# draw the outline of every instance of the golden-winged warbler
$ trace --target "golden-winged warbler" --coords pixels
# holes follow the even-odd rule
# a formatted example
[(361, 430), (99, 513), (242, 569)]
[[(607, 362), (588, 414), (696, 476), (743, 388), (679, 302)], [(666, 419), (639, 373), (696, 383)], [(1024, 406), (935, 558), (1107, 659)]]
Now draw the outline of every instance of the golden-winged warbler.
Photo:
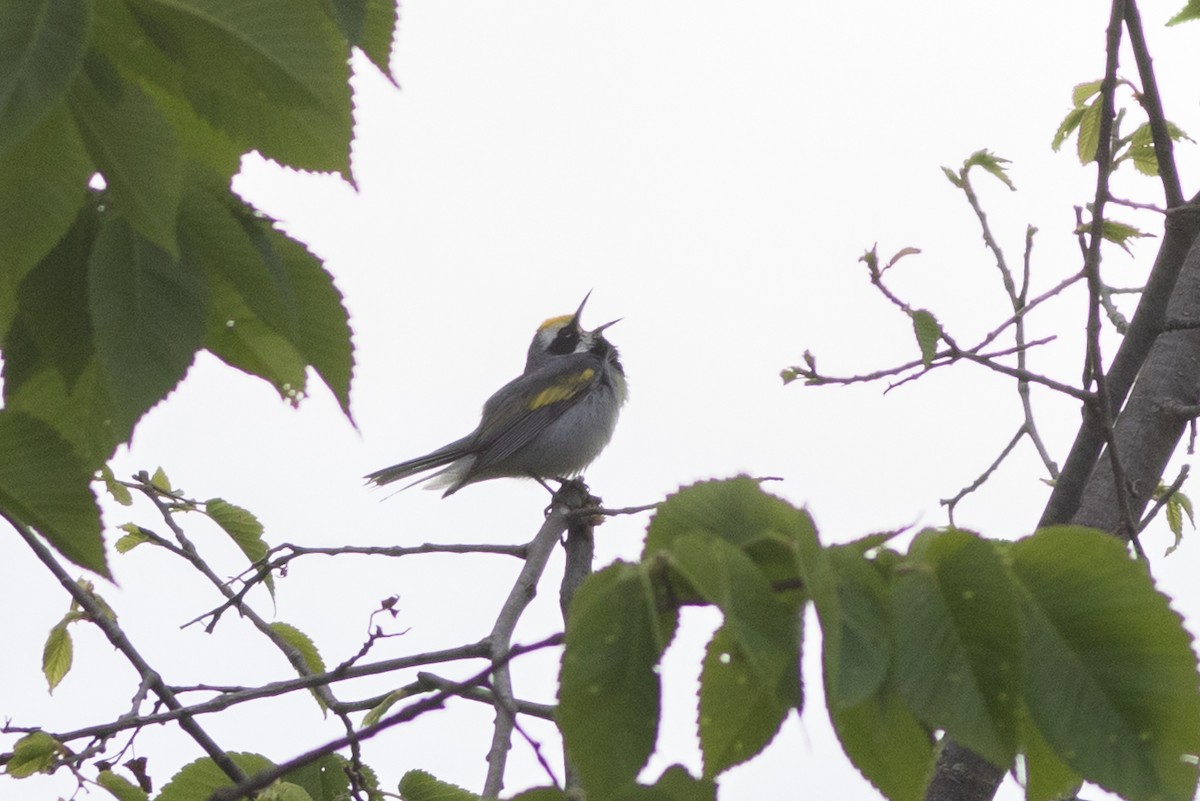
[(626, 380), (616, 349), (602, 334), (615, 320), (588, 331), (581, 327), (580, 318), (589, 293), (574, 314), (551, 318), (542, 323), (529, 346), (524, 373), (498, 390), (485, 402), (480, 423), (472, 433), (430, 453), (368, 474), (367, 481), (380, 486), (436, 468), (442, 469), (414, 483), (429, 481), (429, 489), (445, 488), (443, 498), (472, 483), (501, 477), (568, 478), (580, 474), (599, 454), (611, 439), (620, 409), (626, 399)]

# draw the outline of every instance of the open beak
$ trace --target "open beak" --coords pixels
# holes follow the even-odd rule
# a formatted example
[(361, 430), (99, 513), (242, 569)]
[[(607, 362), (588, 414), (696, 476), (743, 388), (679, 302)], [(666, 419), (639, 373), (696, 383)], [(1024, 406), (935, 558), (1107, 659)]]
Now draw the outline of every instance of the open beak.
[(614, 320), (599, 326), (590, 333), (595, 334), (601, 334), (605, 330), (616, 323), (621, 321), (624, 318), (618, 318)]
[(582, 313), (591, 293), (590, 289), (580, 304), (576, 312), (572, 318), (572, 323), (576, 329), (582, 330), (582, 327), (580, 323)]

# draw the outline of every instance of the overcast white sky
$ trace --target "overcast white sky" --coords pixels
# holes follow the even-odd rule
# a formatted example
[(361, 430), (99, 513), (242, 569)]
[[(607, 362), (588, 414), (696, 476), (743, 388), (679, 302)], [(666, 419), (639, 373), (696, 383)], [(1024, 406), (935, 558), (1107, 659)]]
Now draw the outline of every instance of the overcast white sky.
[[(744, 472), (783, 477), (772, 491), (809, 507), (828, 543), (917, 522), (945, 522), (937, 502), (973, 480), (1006, 443), (1021, 419), (1010, 384), (965, 365), (896, 390), (781, 387), (778, 372), (810, 348), (828, 372), (865, 371), (916, 357), (909, 324), (872, 291), (856, 258), (876, 241), (884, 256), (909, 245), (924, 250), (892, 273), (895, 288), (967, 343), (1003, 320), (1005, 300), (971, 214), (940, 171), (984, 146), (1011, 160), (1018, 194), (977, 179), (997, 234), (1017, 264), (1026, 223), (1036, 224), (1035, 293), (1078, 268), (1073, 206), (1089, 200), (1093, 172), (1048, 146), (1075, 84), (1101, 77), (1106, 10), (1094, 3), (1021, 1), (997, 9), (950, 2), (780, 3), (493, 3), (411, 0), (403, 6), (394, 66), (399, 91), (363, 62), (356, 76), (355, 191), (336, 178), (295, 174), (250, 157), (237, 188), (325, 259), (351, 309), (357, 352), (353, 428), (319, 386), (298, 412), (283, 406), (270, 388), (201, 356), (184, 385), (142, 423), (132, 447), (118, 453), (117, 474), (164, 466), (174, 483), (201, 500), (218, 495), (259, 513), (272, 543), (524, 542), (539, 526), (545, 492), (528, 482), (501, 481), (470, 487), (448, 500), (416, 489), (391, 497), (362, 488), (362, 474), (438, 446), (473, 429), (482, 400), (521, 369), (529, 338), (543, 318), (572, 311), (589, 289), (588, 325), (623, 317), (610, 333), (625, 362), (632, 394), (611, 446), (587, 474), (593, 489), (614, 507), (652, 502), (686, 482)], [(357, 651), (380, 599), (399, 594), (398, 637), (377, 648), (376, 658), (466, 643), (485, 635), (517, 566), (498, 557), (416, 557), (405, 560), (300, 560), (279, 584), (277, 618), (310, 633), (331, 665)], [(40, 644), (69, 602), (31, 557), (5, 536), (0, 553), (11, 581), (0, 586), (8, 654), (1, 666), (4, 717), (61, 730), (125, 713), (136, 686), (132, 671), (92, 631), (78, 630), (76, 670), (49, 699), (40, 672)], [(231, 617), (212, 636), (178, 626), (217, 604), (211, 591), (164, 555), (144, 547), (112, 560), (121, 588), (101, 587), (135, 642), (171, 683), (252, 684), (289, 675), (286, 663)], [(823, 709), (818, 662), (807, 659), (808, 705), (762, 757), (722, 778), (723, 798), (878, 797), (842, 756)], [(492, 720), (489, 709), (462, 702), (371, 744), (366, 756), (392, 790), (403, 771), (420, 767), (478, 792)], [(221, 745), (284, 759), (338, 734), (305, 697), (204, 721)], [(694, 739), (694, 675), (715, 616), (691, 609), (664, 672), (667, 718), (652, 774), (674, 761), (699, 769)], [(1036, 458), (1025, 446), (987, 488), (960, 508), (959, 523), (1002, 538), (1028, 534), (1048, 494)], [(1168, 114), (1190, 133), (1200, 132), (1196, 27), (1162, 28), (1183, 0), (1143, 4)], [(1031, 365), (1077, 382), (1083, 304), (1076, 293), (1034, 322), (1032, 335), (1061, 334)], [(1200, 614), (1191, 541), (1154, 570), (1182, 612)], [(160, 781), (196, 753), (178, 732), (151, 730), (137, 742)], [(1076, 405), (1037, 393), (1044, 433), (1055, 458), (1062, 460), (1079, 419)], [(597, 565), (638, 555), (645, 518), (613, 520), (598, 532)], [(531, 641), (557, 629), (557, 558), (517, 640)], [(546, 654), (517, 669), (518, 695), (551, 702), (556, 657)], [(1105, 262), (1113, 283), (1138, 284), (1155, 252), (1153, 243)], [(5, 799), (43, 799), (71, 791), (69, 776), (2, 784)], [(189, 530), (228, 575), (241, 569), (232, 547), (198, 521)], [(515, 744), (509, 791), (546, 781), (527, 744)], [(1126, 177), (1117, 192), (1158, 203), (1162, 193), (1150, 179)], [(106, 524), (157, 524), (149, 512), (108, 506)], [(1196, 191), (1200, 169), (1193, 147), (1180, 152), (1186, 194)], [(529, 726), (553, 760), (558, 750), (548, 726)], [(1147, 550), (1161, 555), (1169, 536), (1160, 529)], [(809, 657), (819, 653), (815, 624), (806, 639)], [(1011, 781), (1000, 798), (1022, 797)]]

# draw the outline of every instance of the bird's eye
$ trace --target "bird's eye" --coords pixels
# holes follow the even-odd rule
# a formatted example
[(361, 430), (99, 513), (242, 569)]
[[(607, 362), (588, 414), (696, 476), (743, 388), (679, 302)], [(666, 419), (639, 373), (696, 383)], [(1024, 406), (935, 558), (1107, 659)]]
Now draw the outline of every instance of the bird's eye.
[(573, 326), (566, 326), (558, 331), (554, 339), (549, 345), (548, 350), (551, 354), (562, 355), (569, 354), (574, 352), (578, 344), (580, 336), (578, 329)]

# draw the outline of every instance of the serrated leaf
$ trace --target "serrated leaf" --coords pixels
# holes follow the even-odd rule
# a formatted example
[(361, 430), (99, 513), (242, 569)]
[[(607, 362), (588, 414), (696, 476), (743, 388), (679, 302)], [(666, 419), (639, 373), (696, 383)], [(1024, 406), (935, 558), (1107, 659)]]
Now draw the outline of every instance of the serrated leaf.
[(930, 312), (924, 309), (910, 312), (915, 335), (921, 354), (923, 364), (928, 370), (937, 354), (937, 344), (941, 337), (941, 329), (936, 317)]
[(1022, 611), (1026, 633), (1025, 696), (1032, 719), (1058, 758), (1086, 779), (1127, 798), (1158, 798), (1168, 801), (1191, 799), (1196, 791), (1197, 768), (1194, 756), (1200, 752), (1200, 682), (1190, 636), (1164, 597), (1156, 592), (1143, 566), (1130, 559), (1122, 542), (1104, 533), (1079, 527), (1062, 526), (1045, 529), (1012, 545), (1010, 570), (1023, 591)]
[(1072, 102), (1075, 107), (1083, 107), (1094, 97), (1100, 93), (1103, 83), (1102, 79), (1078, 84), (1073, 88), (1072, 95)]
[(294, 292), (298, 315), (303, 322), (293, 343), (334, 395), (345, 415), (352, 420), (350, 409), (350, 387), (354, 365), (352, 334), (342, 296), (320, 261), (301, 245), (279, 232), (274, 232), (272, 243), (286, 270)]
[(935, 750), (932, 736), (909, 711), (894, 692), (886, 689), (859, 705), (830, 708), (831, 720), (845, 753), (860, 773), (890, 801), (921, 801), (934, 766)]
[(97, 358), (112, 405), (115, 422), (124, 439), (128, 439), (137, 420), (177, 385), (191, 364), (203, 338), (206, 314), (203, 284), (186, 262), (173, 259), (167, 252), (139, 236), (122, 218), (111, 218), (103, 221), (88, 267), (88, 292)]
[[(205, 501), (205, 511), (213, 521), (227, 533), (252, 564), (260, 561), (265, 557), (269, 549), (268, 545), (262, 536), (263, 526), (254, 514), (245, 509), (218, 498)], [(264, 576), (264, 583), (273, 597), (274, 594), (274, 580), (272, 574), (268, 573)]]
[(420, 770), (410, 770), (403, 775), (399, 784), (399, 791), (404, 801), (479, 801), (480, 796), (463, 788), (438, 779), (428, 772)]
[(1131, 225), (1107, 219), (1102, 221), (1101, 230), (1102, 238), (1116, 244), (1132, 255), (1128, 245), (1128, 241), (1143, 238), (1153, 238), (1154, 235), (1142, 231)]
[(304, 789), (314, 801), (341, 801), (349, 798), (348, 792), (350, 785), (349, 778), (346, 771), (350, 764), (345, 758), (337, 754), (330, 754), (286, 774), (284, 779), (289, 782)]
[(651, 583), (640, 566), (618, 562), (592, 575), (577, 589), (568, 614), (556, 717), (571, 760), (586, 787), (605, 795), (634, 780), (653, 750), (658, 728), (660, 693), (659, 678), (654, 669), (678, 622), (673, 614), (667, 619), (659, 612)]
[[(214, 126), (223, 131), (245, 150), (256, 149), (268, 157), (301, 169), (338, 172), (349, 176), (349, 145), (351, 130), (348, 49), (323, 3), (312, 0), (259, 0), (253, 4), (206, 0), (135, 0), (132, 6), (153, 39), (165, 45), (169, 56), (182, 66), (183, 89), (191, 105)], [(222, 53), (224, 58), (214, 59), (212, 53)]]
[(117, 527), (127, 533), (116, 541), (114, 546), (118, 553), (124, 554), (141, 544), (155, 541), (147, 534), (145, 529), (133, 523), (126, 523)]
[(29, 0), (0, 4), (0, 153), (4, 152), (31, 132), (59, 103), (80, 69), (88, 44), (91, 22), (92, 4), (86, 0)]
[(1051, 144), (1053, 151), (1057, 152), (1070, 134), (1078, 128), (1086, 111), (1086, 107), (1077, 107), (1069, 111), (1057, 128)]
[[(101, 382), (95, 358), (92, 358), (72, 385), (68, 387), (64, 378), (52, 365), (35, 365), (31, 374), (19, 381), (4, 381), (6, 409), (22, 412), (45, 422), (69, 443), (84, 463), (93, 468), (102, 464), (114, 453), (119, 436), (114, 428), (111, 401)], [(5, 351), (5, 379), (11, 379), (9, 368), (13, 366), (16, 354), (11, 348)], [(11, 338), (5, 345), (11, 346)]]
[(942, 166), (941, 169), (948, 180), (956, 187), (961, 189), (965, 185), (963, 180), (957, 172), (947, 167)]
[(93, 170), (73, 122), (65, 107), (60, 104), (31, 133), (0, 156), (0, 241), (5, 244), (0, 250), (0, 335), (8, 330), (17, 311), (16, 301), (18, 288), (26, 275), (55, 245), (69, 229), (86, 200), (88, 179)]
[(5, 767), (6, 774), (14, 778), (26, 778), (40, 772), (48, 770), (54, 763), (63, 750), (63, 746), (51, 736), (43, 732), (33, 732), (22, 737), (14, 744), (12, 754)]
[[(775, 684), (765, 683), (730, 627), (726, 625), (719, 628), (707, 647), (701, 675), (699, 698), (699, 732), (706, 779), (715, 777), (729, 768), (746, 761), (762, 751), (774, 738), (790, 710), (799, 704), (800, 679), (798, 672), (782, 673)], [(799, 665), (799, 653), (795, 657)]]
[(892, 650), (887, 586), (884, 579), (868, 559), (853, 546), (839, 545), (828, 548), (828, 558), (836, 582), (838, 631), (835, 637), (826, 636), (826, 664), (827, 704), (831, 707), (852, 707), (866, 702), (877, 694), (889, 670)]
[(138, 85), (125, 80), (106, 58), (93, 53), (87, 60), (80, 80), (76, 81), (70, 95), (70, 108), (90, 157), (104, 177), (112, 206), (127, 218), (132, 226), (145, 238), (172, 255), (177, 254), (176, 221), (183, 180), (183, 170), (175, 131), (154, 102)]
[(1026, 708), (1021, 718), (1021, 740), (1025, 764), (1026, 801), (1059, 801), (1073, 797), (1081, 781), (1079, 776), (1060, 760), (1030, 719)]
[(1189, 0), (1184, 7), (1165, 24), (1168, 26), (1173, 26), (1188, 21), (1200, 19), (1200, 0)]
[(170, 494), (174, 491), (170, 481), (163, 467), (159, 466), (155, 470), (150, 479), (151, 486), (163, 493)]
[[(289, 624), (281, 622), (272, 622), (268, 627), (299, 653), (305, 666), (312, 675), (323, 674), (326, 670), (325, 665), (315, 644), (308, 635)], [(323, 711), (326, 707), (325, 700), (314, 690), (312, 694)]]
[(96, 780), (99, 785), (110, 793), (118, 801), (148, 801), (149, 797), (146, 791), (122, 777), (108, 770), (101, 770)]
[(314, 801), (311, 795), (302, 787), (290, 782), (279, 780), (269, 786), (255, 795), (255, 801)]
[(51, 693), (55, 689), (71, 668), (73, 657), (73, 643), (67, 627), (70, 620), (65, 620), (52, 627), (43, 649), (42, 669)]
[(372, 62), (385, 76), (391, 76), (390, 61), (398, 18), (398, 4), (389, 0), (366, 0), (366, 13), (364, 19), (362, 35), (356, 43)]
[(89, 485), (91, 474), (68, 444), (48, 425), (24, 413), (8, 409), (0, 409), (0, 452), (5, 455), (0, 461), (0, 507), (35, 529), (70, 561), (109, 578), (101, 531), (99, 511)]
[(912, 711), (931, 729), (944, 729), (948, 736), (1001, 767), (1011, 766), (1016, 751), (1021, 659), (1019, 617), (1009, 577), (993, 544), (965, 531), (950, 530), (924, 533), (915, 540), (891, 587), (892, 628), (896, 644), (896, 686)]
[(387, 696), (378, 704), (367, 712), (363, 719), (361, 724), (364, 728), (372, 725), (381, 720), (388, 710), (398, 702), (409, 696), (409, 692), (402, 690), (398, 690), (391, 693)]
[(1085, 165), (1095, 160), (1098, 148), (1100, 127), (1102, 112), (1102, 98), (1097, 96), (1094, 101), (1085, 107), (1079, 121), (1079, 132), (1077, 142), (1077, 154), (1081, 163)]
[(1127, 156), (1133, 162), (1136, 169), (1144, 175), (1153, 176), (1159, 175), (1157, 155), (1154, 147), (1152, 133), (1149, 123), (1143, 123), (1129, 136), (1129, 148)]
[(104, 481), (106, 489), (110, 496), (119, 504), (127, 507), (132, 505), (133, 501), (132, 495), (129, 489), (123, 484), (117, 480), (110, 467), (106, 464), (100, 467), (100, 477)]
[[(215, 790), (233, 786), (233, 782), (211, 758), (205, 757), (188, 764), (172, 777), (156, 797), (154, 801), (198, 801), (209, 798)], [(275, 767), (271, 761), (258, 754), (234, 752), (227, 752), (227, 756), (247, 775), (252, 775)]]
[(1011, 163), (1010, 160), (999, 157), (985, 149), (974, 152), (964, 163), (964, 171), (973, 166), (978, 166), (1001, 181), (1011, 190), (1015, 190), (1015, 187), (1007, 174), (1007, 164)]

